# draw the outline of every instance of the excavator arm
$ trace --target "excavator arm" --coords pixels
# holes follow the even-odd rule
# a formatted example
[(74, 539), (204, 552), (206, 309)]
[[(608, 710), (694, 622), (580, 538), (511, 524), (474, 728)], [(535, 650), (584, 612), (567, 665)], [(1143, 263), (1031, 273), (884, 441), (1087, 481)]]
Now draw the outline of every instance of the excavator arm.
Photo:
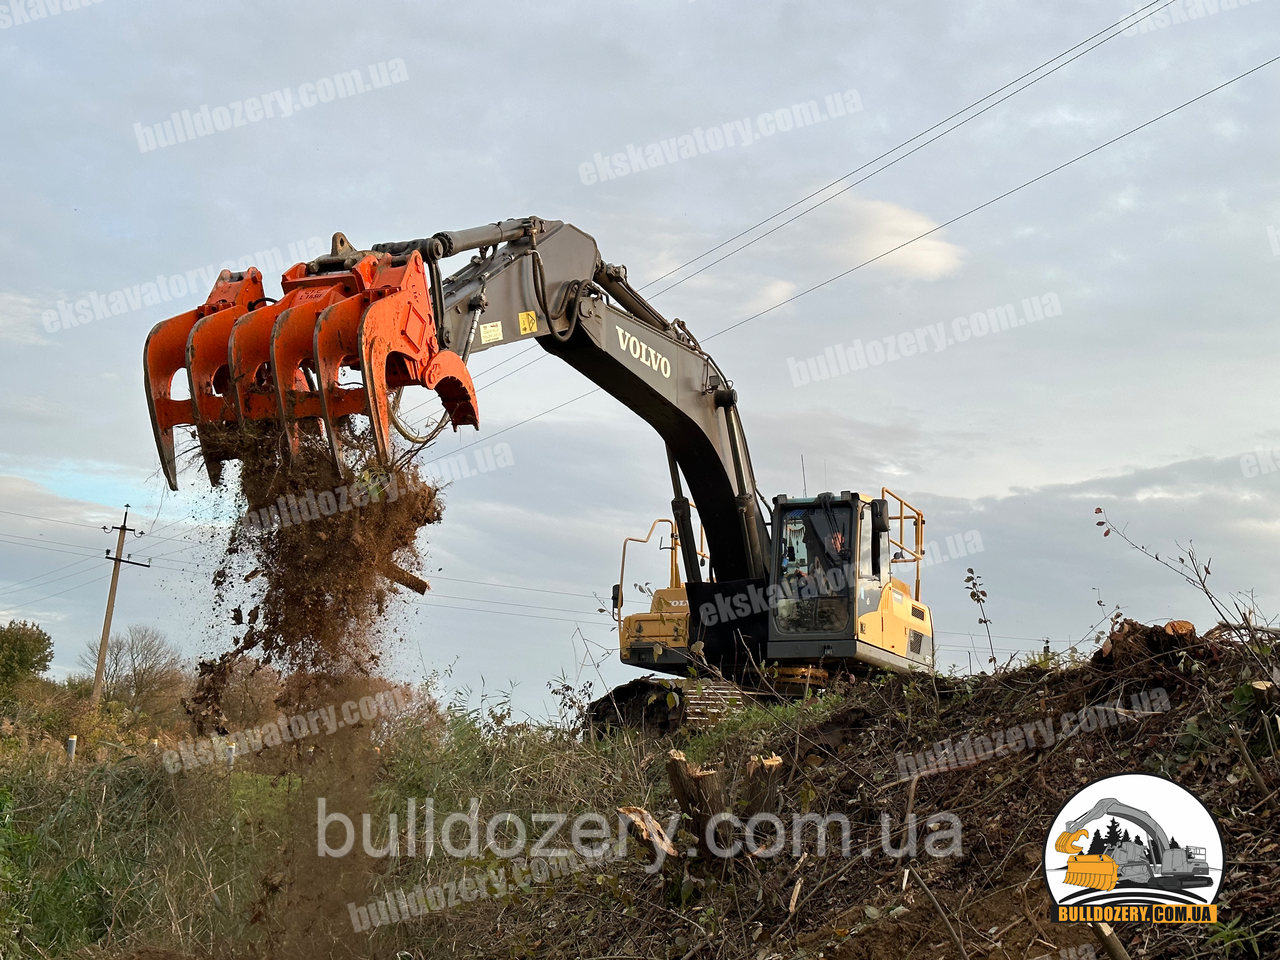
[(1159, 859), (1170, 846), (1169, 839), (1162, 827), (1146, 812), (1122, 803), (1114, 798), (1105, 798), (1100, 800), (1086, 813), (1065, 824), (1065, 831), (1059, 838), (1056, 845), (1060, 852), (1069, 852), (1064, 847), (1074, 842), (1070, 837), (1078, 837), (1085, 826), (1094, 820), (1107, 815), (1118, 816), (1141, 827), (1147, 834), (1155, 857)]
[(468, 264), (440, 283), (443, 346), (456, 350), (465, 359), (477, 352), (520, 340), (535, 339), (542, 348), (570, 365), (650, 424), (665, 442), (671, 466), (675, 512), (688, 580), (700, 578), (688, 504), (678, 477), (683, 472), (705, 530), (714, 574), (721, 581), (764, 577), (769, 535), (758, 506), (758, 495), (734, 389), (716, 364), (679, 321), (668, 321), (628, 283), (626, 268), (603, 262), (593, 238), (570, 224), (527, 218), (401, 244), (378, 245), (373, 249), (398, 254), (417, 248), (429, 263), (470, 250), (479, 251)]
[[(696, 503), (717, 582), (765, 578), (770, 540), (731, 383), (680, 321), (663, 318), (628, 282), (625, 268), (603, 262), (593, 238), (570, 224), (529, 217), (358, 250), (338, 233), (331, 254), (290, 268), (282, 279), (284, 294), (277, 303), (263, 296), (258, 272), (223, 274), (205, 306), (156, 325), (144, 355), (147, 395), (162, 464), (172, 488), (177, 488), (173, 427), (195, 424), (212, 482), (217, 483), (222, 461), (237, 457), (233, 427), (254, 420), (276, 421), (288, 454), (298, 451), (299, 424), (317, 420), (339, 465), (343, 462), (337, 421), (356, 412), (369, 416), (378, 457), (391, 463), (389, 426), (396, 416), (388, 392), (415, 383), (436, 390), (454, 427), (479, 424), (479, 407), (465, 362), (475, 353), (532, 338), (648, 422), (666, 443), (687, 580), (700, 579), (688, 502), (680, 483), (681, 472)], [(191, 402), (172, 399), (172, 381), (186, 366)], [(468, 263), (446, 277), (442, 260), (473, 251)], [(362, 383), (352, 387), (342, 370), (357, 371)]]

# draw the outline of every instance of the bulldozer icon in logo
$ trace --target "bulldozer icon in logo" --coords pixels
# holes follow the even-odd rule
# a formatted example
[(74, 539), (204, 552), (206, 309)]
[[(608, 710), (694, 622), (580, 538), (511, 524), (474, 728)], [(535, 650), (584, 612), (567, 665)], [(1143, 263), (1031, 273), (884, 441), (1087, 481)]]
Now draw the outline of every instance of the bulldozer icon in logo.
[(1053, 900), (1052, 919), (1061, 921), (1216, 922), (1215, 897), (1221, 883), (1224, 858), (1221, 834), (1215, 818), (1194, 795), (1169, 779), (1147, 774), (1120, 774), (1095, 781), (1078, 791), (1058, 813), (1045, 841), (1045, 880)]

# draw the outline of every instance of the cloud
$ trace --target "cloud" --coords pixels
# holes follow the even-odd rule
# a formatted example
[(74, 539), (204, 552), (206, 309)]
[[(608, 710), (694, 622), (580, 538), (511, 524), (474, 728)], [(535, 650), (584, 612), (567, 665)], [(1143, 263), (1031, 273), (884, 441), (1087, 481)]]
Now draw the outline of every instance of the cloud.
[[(927, 215), (892, 202), (845, 195), (827, 205), (833, 210), (827, 216), (834, 221), (817, 232), (824, 237), (835, 237), (828, 245), (832, 258), (852, 266), (882, 254), (936, 227), (938, 223)], [(915, 242), (877, 262), (873, 268), (904, 279), (936, 280), (955, 274), (963, 263), (963, 249), (934, 235)]]
[(752, 314), (768, 309), (786, 300), (795, 294), (798, 286), (793, 282), (776, 278), (772, 278), (764, 281), (762, 286), (747, 300), (745, 311)]
[[(1113, 536), (1104, 538), (1093, 508), (1103, 506), (1109, 519), (1132, 539), (1174, 562), (1193, 543), (1201, 562), (1212, 559), (1211, 587), (1221, 599), (1253, 592), (1263, 614), (1275, 616), (1280, 598), (1264, 572), (1280, 545), (1280, 511), (1273, 496), (1259, 503), (1259, 494), (1275, 493), (1277, 473), (1246, 479), (1236, 459), (1199, 458), (1082, 481), (1016, 489), (1008, 495), (967, 499), (912, 492), (907, 497), (926, 511), (926, 540), (936, 543), (938, 562), (924, 570), (923, 600), (931, 605), (947, 661), (967, 666), (968, 634), (978, 635), (975, 612), (960, 581), (971, 564), (982, 574), (991, 596), (987, 606), (998, 651), (1034, 649), (1037, 637), (1050, 637), (1057, 652), (1086, 636), (1089, 625), (1119, 603), (1130, 617), (1146, 621), (1185, 617), (1203, 631), (1213, 625), (1217, 616), (1205, 597), (1172, 572)], [(973, 529), (979, 532), (982, 549), (978, 554), (955, 558), (955, 537)], [(1178, 496), (1151, 496), (1153, 491), (1176, 491)], [(977, 649), (985, 649), (985, 633)]]
[(31, 297), (0, 291), (0, 342), (7, 342), (23, 346), (50, 346), (52, 342), (41, 335), (41, 324), (40, 317), (42, 305)]

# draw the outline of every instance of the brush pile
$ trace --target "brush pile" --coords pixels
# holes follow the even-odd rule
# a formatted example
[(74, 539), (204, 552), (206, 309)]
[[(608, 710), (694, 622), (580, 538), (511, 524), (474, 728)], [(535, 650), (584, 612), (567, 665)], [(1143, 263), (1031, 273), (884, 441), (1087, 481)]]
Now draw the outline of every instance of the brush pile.
[[(1040, 864), (1047, 831), (1061, 805), (1085, 783), (1112, 773), (1149, 772), (1169, 777), (1198, 795), (1220, 821), (1227, 852), (1216, 927), (1116, 924), (1116, 933), (1132, 957), (1280, 956), (1280, 840), (1274, 828), (1280, 805), (1279, 659), (1270, 631), (1220, 627), (1201, 637), (1183, 620), (1155, 628), (1123, 619), (1091, 658), (1035, 663), (987, 677), (883, 677), (846, 683), (800, 709), (777, 710), (771, 723), (748, 711), (686, 741), (643, 741), (628, 732), (597, 748), (646, 780), (608, 790), (621, 807), (648, 801), (653, 821), (664, 824), (683, 807), (685, 826), (701, 819), (698, 796), (727, 794), (730, 810), (761, 803), (761, 758), (769, 765), (764, 802), (790, 824), (793, 813), (844, 814), (852, 824), (853, 849), (871, 856), (841, 857), (837, 835), (822, 856), (809, 829), (798, 852), (788, 843), (777, 857), (720, 859), (697, 854), (692, 833), (672, 837), (677, 854), (651, 874), (635, 856), (651, 844), (631, 842), (628, 859), (539, 884), (513, 898), (481, 900), (373, 931), (374, 951), (435, 958), (464, 943), (466, 955), (485, 957), (841, 958), (847, 960), (953, 959), (960, 955), (941, 915), (945, 912), (970, 959), (1102, 956), (1089, 926), (1052, 923)], [(979, 762), (946, 762), (922, 769), (940, 743), (976, 743), (1030, 725), (1023, 749)], [(938, 858), (927, 855), (927, 823), (938, 814), (955, 815), (963, 826), (962, 854)], [(921, 826), (917, 853), (899, 855), (909, 811)], [(424, 875), (411, 863), (385, 878), (388, 888), (409, 886)], [(1118, 706), (1119, 723), (1087, 723), (1086, 707)]]

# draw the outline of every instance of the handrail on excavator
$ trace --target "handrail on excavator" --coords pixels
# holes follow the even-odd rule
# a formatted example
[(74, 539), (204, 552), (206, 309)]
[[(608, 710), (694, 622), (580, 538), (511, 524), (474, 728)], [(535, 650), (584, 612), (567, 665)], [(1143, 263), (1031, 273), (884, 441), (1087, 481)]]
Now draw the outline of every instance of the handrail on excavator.
[[(897, 506), (896, 515), (891, 505), (887, 519), (890, 523), (898, 521), (898, 536), (895, 540), (890, 526), (891, 557), (894, 546), (905, 554), (901, 559), (891, 558), (890, 569), (893, 563), (915, 563), (914, 600), (921, 601), (921, 562), (924, 556), (924, 544), (923, 535), (924, 519), (922, 511), (909, 503), (902, 497), (891, 491), (886, 487), (882, 487), (881, 499), (896, 502)], [(905, 529), (907, 522), (912, 523), (915, 545), (914, 549), (905, 545), (906, 536)]]
[(676, 566), (677, 561), (675, 551), (678, 544), (678, 535), (674, 521), (667, 518), (658, 518), (652, 524), (644, 538), (628, 537), (624, 539), (616, 597), (614, 597), (614, 614), (621, 636), (622, 624), (623, 588), (627, 545), (632, 542), (643, 544), (649, 542), (657, 526), (664, 523), (670, 527), (672, 538), (672, 586), (678, 586), (678, 570)]

